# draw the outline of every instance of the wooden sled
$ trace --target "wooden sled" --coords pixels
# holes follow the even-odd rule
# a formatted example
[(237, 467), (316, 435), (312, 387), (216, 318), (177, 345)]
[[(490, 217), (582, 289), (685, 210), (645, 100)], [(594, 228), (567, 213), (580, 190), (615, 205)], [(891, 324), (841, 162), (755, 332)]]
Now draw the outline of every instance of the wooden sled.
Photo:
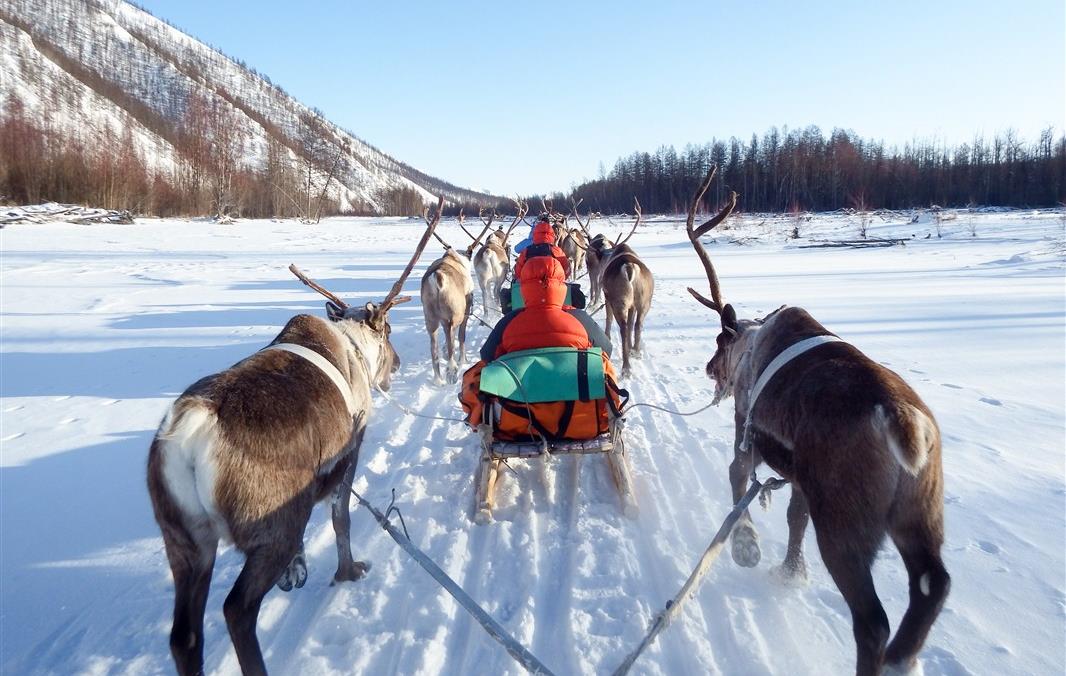
[(615, 484), (618, 489), (624, 514), (632, 519), (638, 513), (633, 488), (633, 484), (623, 436), (623, 419), (611, 413), (609, 432), (587, 440), (547, 440), (519, 442), (503, 441), (494, 439), (492, 423), (484, 423), (478, 426), (478, 432), (481, 442), (481, 455), (475, 480), (474, 521), (482, 525), (492, 521), (492, 511), (495, 505), (495, 493), (500, 472), (500, 463), (512, 459), (539, 459), (546, 462), (549, 456), (571, 454), (605, 454)]

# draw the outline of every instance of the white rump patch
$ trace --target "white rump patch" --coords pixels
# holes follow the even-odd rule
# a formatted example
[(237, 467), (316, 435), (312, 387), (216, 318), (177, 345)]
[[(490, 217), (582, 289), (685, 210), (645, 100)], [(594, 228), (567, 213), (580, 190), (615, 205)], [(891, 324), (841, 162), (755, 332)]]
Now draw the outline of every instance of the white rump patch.
[(928, 451), (936, 435), (936, 429), (931, 419), (919, 410), (911, 406), (906, 407), (910, 412), (910, 421), (899, 421), (899, 425), (909, 422), (915, 426), (915, 456), (913, 461), (907, 457), (906, 451), (896, 434), (896, 422), (886, 411), (883, 406), (879, 405), (874, 406), (873, 423), (876, 429), (882, 433), (888, 447), (899, 465), (915, 477), (922, 469), (928, 460)]
[(216, 429), (217, 419), (214, 413), (202, 406), (193, 406), (186, 409), (180, 419), (173, 421), (174, 409), (169, 411), (162, 427), (163, 431), (159, 436), (163, 461), (163, 479), (168, 490), (178, 507), (192, 522), (210, 521), (215, 527), (216, 534), (222, 537), (228, 537), (228, 530), (218, 511), (214, 496), (217, 477), (217, 466), (213, 453), (217, 434)]

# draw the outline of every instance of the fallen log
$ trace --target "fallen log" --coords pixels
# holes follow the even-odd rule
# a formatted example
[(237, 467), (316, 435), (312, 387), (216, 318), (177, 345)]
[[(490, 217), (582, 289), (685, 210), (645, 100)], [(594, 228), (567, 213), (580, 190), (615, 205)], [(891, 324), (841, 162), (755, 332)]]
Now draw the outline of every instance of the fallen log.
[(906, 239), (879, 239), (843, 240), (837, 240), (819, 241), (815, 243), (800, 246), (796, 248), (873, 248), (897, 246), (905, 246)]

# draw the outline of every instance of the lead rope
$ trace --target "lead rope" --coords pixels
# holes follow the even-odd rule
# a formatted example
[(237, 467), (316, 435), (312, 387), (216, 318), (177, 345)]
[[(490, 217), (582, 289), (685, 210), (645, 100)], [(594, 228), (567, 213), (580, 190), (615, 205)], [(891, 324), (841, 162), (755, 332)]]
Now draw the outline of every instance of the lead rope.
[[(353, 488), (351, 491), (361, 505), (367, 508), (381, 527), (482, 626), (489, 635), (503, 646), (516, 661), (532, 674), (555, 675), (542, 662), (508, 633), (505, 628), (501, 625), (479, 605), (450, 577), (431, 559), (413, 544), (407, 534), (407, 530), (399, 511), (395, 504), (395, 488), (392, 492), (392, 500), (385, 515), (381, 513)], [(396, 513), (403, 526), (403, 532), (396, 528), (387, 518), (392, 511)]]
[(668, 601), (662, 611), (656, 616), (642, 642), (628, 655), (614, 672), (612, 676), (623, 676), (628, 673), (639, 656), (645, 650), (679, 613), (684, 603), (695, 594), (702, 579), (723, 549), (726, 541), (740, 517), (757, 495), (779, 488), (787, 483), (780, 479), (770, 479), (764, 484), (755, 479), (753, 471), (753, 483), (746, 493), (727, 516), (691, 574), (675, 597)]

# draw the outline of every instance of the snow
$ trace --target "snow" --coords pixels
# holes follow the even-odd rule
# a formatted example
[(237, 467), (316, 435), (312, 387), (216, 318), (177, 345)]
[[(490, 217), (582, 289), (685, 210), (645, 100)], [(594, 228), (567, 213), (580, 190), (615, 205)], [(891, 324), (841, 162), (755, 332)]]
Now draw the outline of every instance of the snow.
[[(322, 301), (285, 270), (291, 261), (342, 297), (362, 301), (382, 298), (410, 254), (423, 223), (397, 219), (330, 219), (315, 227), (291, 222), (244, 221), (222, 227), (205, 222), (144, 220), (135, 225), (12, 224), (0, 231), (2, 332), (0, 355), (0, 666), (1, 673), (172, 673), (168, 643), (173, 587), (143, 481), (148, 444), (168, 404), (183, 388), (263, 347), (296, 312), (322, 313)], [(846, 215), (818, 215), (800, 226), (803, 241), (785, 240), (791, 221), (753, 215), (737, 221), (708, 243), (728, 297), (750, 318), (786, 303), (803, 306), (826, 326), (904, 376), (932, 408), (943, 431), (947, 538), (943, 554), (953, 581), (952, 593), (921, 655), (925, 675), (1061, 673), (1066, 632), (1066, 394), (1065, 221), (1054, 211), (989, 213), (964, 214), (941, 228), (901, 217), (872, 225), (870, 236), (906, 238), (907, 246), (877, 249), (803, 249), (814, 239), (855, 239), (858, 224)], [(517, 638), (558, 674), (608, 673), (638, 643), (655, 613), (679, 589), (730, 507), (727, 471), (732, 445), (731, 401), (687, 419), (635, 408), (626, 427), (641, 515), (625, 518), (602, 457), (552, 460), (544, 485), (534, 464), (518, 462), (504, 475), (494, 524), (476, 527), (470, 519), (478, 445), (462, 425), (407, 416), (379, 398), (356, 478), (356, 489), (383, 506), (393, 487), (413, 540)], [(273, 673), (350, 674), (522, 673), (510, 657), (359, 508), (353, 514), (353, 553), (374, 565), (364, 581), (330, 587), (335, 555), (328, 510), (318, 507), (306, 532), (310, 577), (303, 590), (269, 592), (259, 620), (259, 636)], [(854, 655), (849, 612), (821, 562), (811, 533), (805, 545), (811, 580), (804, 588), (785, 587), (769, 572), (785, 555), (787, 495), (779, 494), (767, 512), (753, 512), (764, 550), (758, 569), (740, 569), (725, 555), (713, 566), (696, 597), (635, 665), (639, 674), (819, 674), (852, 672)], [(630, 240), (656, 275), (656, 294), (645, 332), (647, 350), (627, 384), (636, 400), (690, 411), (709, 403), (713, 386), (702, 371), (714, 345), (716, 318), (689, 298), (685, 286), (706, 287), (702, 271), (676, 219), (654, 219)], [(397, 401), (430, 415), (458, 416), (455, 389), (434, 387), (417, 294), (419, 275), (439, 251), (429, 250), (406, 286), (416, 300), (392, 311), (393, 341), (403, 361), (391, 394)], [(232, 548), (220, 551), (205, 618), (208, 673), (239, 673), (220, 607), (242, 564)], [(883, 548), (874, 577), (894, 628), (907, 603), (906, 573), (893, 547)], [(471, 359), (487, 330), (472, 323), (466, 354)], [(455, 244), (466, 237), (450, 222), (442, 234)], [(617, 230), (594, 220), (593, 230)]]
[[(120, 139), (127, 128), (137, 149), (151, 169), (173, 175), (178, 170), (178, 152), (170, 141), (133, 119), (111, 95), (99, 92), (49, 55), (53, 49), (139, 102), (173, 126), (183, 118), (188, 99), (193, 94), (218, 103), (233, 114), (245, 139), (243, 164), (259, 169), (265, 161), (271, 136), (290, 145), (300, 136), (301, 118), (312, 110), (218, 51), (123, 0), (102, 0), (90, 3), (79, 0), (8, 0), (0, 10), (0, 92), (11, 92), (23, 103), (27, 116), (91, 147), (102, 140), (107, 129)], [(398, 188), (413, 188), (430, 204), (440, 191), (460, 196), (464, 191), (425, 176), (328, 121), (324, 123), (329, 143), (347, 144), (336, 179), (338, 206), (343, 209), (358, 202), (378, 209), (383, 192)], [(35, 44), (29, 33), (10, 21), (27, 22), (41, 45)], [(298, 156), (290, 149), (284, 152), (295, 163)]]

